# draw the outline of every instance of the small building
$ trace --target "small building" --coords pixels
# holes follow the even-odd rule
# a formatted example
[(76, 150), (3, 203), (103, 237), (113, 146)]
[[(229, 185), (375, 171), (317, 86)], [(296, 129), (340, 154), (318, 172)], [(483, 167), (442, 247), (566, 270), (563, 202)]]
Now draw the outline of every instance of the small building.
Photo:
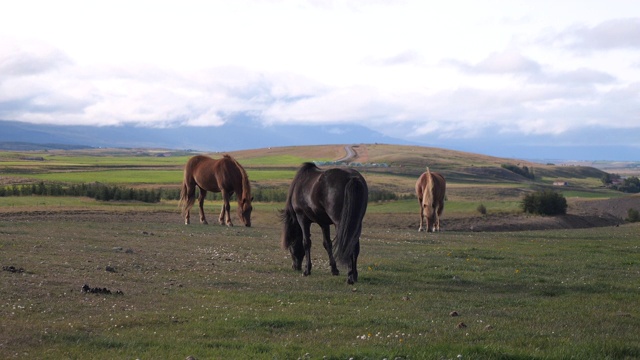
[(554, 181), (553, 185), (556, 186), (568, 186), (569, 184), (568, 182), (564, 181)]

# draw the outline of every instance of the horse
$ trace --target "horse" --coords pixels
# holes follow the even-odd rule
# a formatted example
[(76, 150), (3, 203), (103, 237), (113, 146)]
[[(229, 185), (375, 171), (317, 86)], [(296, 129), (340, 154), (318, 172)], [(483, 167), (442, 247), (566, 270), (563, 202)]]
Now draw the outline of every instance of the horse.
[[(444, 200), (446, 188), (446, 182), (443, 176), (436, 172), (431, 172), (427, 166), (425, 173), (421, 174), (415, 185), (415, 189), (418, 200), (420, 204), (420, 226), (418, 230), (422, 231), (426, 229), (427, 232), (431, 232), (440, 231), (440, 217), (444, 208)], [(423, 227), (423, 220), (426, 220), (426, 226)]]
[[(368, 186), (362, 175), (357, 170), (340, 168), (320, 169), (314, 164), (308, 162), (302, 164), (289, 187), (285, 208), (279, 212), (283, 226), (281, 241), (283, 249), (290, 252), (294, 270), (302, 270), (303, 261), (306, 256), (306, 261), (303, 276), (310, 275), (312, 267), (310, 253), (311, 244), (310, 227), (313, 222), (321, 227), (323, 235), (323, 245), (328, 254), (332, 275), (340, 275), (335, 260), (348, 268), (347, 283), (352, 284), (358, 281), (357, 260), (360, 250), (360, 238), (363, 219), (367, 208), (368, 198)], [(335, 225), (336, 236), (332, 243), (330, 236), (330, 225)]]
[(230, 214), (230, 197), (236, 192), (238, 203), (237, 214), (246, 227), (251, 227), (252, 198), (249, 180), (243, 167), (230, 155), (226, 154), (221, 158), (215, 159), (202, 155), (193, 156), (188, 160), (184, 170), (184, 177), (179, 201), (185, 220), (185, 224), (190, 224), (190, 210), (195, 202), (195, 194), (196, 186), (199, 190), (199, 203), (200, 223), (208, 224), (204, 214), (203, 203), (208, 191), (221, 192), (223, 200), (222, 209), (218, 219), (221, 225), (233, 226)]

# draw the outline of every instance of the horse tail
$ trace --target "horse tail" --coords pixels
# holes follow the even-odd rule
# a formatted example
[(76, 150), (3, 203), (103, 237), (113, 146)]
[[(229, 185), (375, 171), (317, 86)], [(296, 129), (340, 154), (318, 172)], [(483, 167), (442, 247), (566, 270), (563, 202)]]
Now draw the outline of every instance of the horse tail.
[(423, 206), (425, 206), (427, 210), (427, 216), (431, 215), (434, 198), (434, 180), (429, 168), (428, 166), (426, 169), (426, 181), (425, 188), (423, 196)]
[(362, 220), (366, 211), (368, 199), (368, 189), (366, 183), (359, 178), (353, 177), (347, 182), (345, 189), (343, 207), (340, 221), (340, 225), (337, 229), (336, 236), (333, 248), (334, 256), (338, 262), (347, 266), (350, 262), (357, 244), (358, 244), (362, 228)]
[(287, 204), (287, 208), (282, 210), (278, 210), (278, 215), (280, 219), (284, 226), (284, 229), (282, 233), (281, 244), (282, 249), (285, 250), (289, 249), (297, 240), (302, 238), (302, 231), (297, 223), (293, 210)]
[(182, 210), (182, 215), (185, 215), (186, 210), (192, 207), (196, 200), (195, 193), (195, 186), (190, 190), (188, 184), (192, 181), (192, 176), (191, 172), (192, 170), (191, 161), (189, 161), (185, 167), (183, 180), (180, 194), (179, 205), (178, 205)]

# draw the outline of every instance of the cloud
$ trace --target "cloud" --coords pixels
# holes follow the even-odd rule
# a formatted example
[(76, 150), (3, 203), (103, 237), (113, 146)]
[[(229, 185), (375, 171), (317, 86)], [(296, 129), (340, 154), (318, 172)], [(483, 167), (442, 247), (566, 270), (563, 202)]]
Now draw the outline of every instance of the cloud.
[(616, 81), (616, 77), (606, 72), (583, 67), (575, 70), (561, 72), (541, 74), (539, 77), (534, 79), (534, 81), (541, 82), (548, 82), (572, 86), (592, 85), (599, 84), (610, 84)]
[(72, 65), (72, 61), (60, 50), (41, 44), (24, 44), (20, 46), (0, 42), (0, 81), (10, 77), (35, 75), (49, 72), (63, 67)]
[(557, 34), (541, 39), (542, 42), (552, 41), (556, 44), (569, 49), (577, 51), (589, 52), (600, 50), (627, 49), (640, 49), (640, 18), (624, 18), (620, 19), (614, 19), (605, 21), (591, 27), (583, 25), (573, 26)]
[(524, 56), (520, 52), (510, 49), (502, 52), (495, 52), (479, 62), (474, 64), (458, 60), (447, 60), (446, 63), (455, 67), (466, 73), (475, 74), (530, 74), (540, 71), (540, 65), (535, 61)]
[[(361, 124), (389, 136), (425, 142), (441, 139), (490, 139), (494, 136), (567, 136), (586, 126), (600, 129), (639, 128), (639, 80), (640, 18), (620, 18), (626, 10), (610, 5), (585, 6), (572, 3), (554, 5), (555, 12), (549, 14), (547, 2), (525, 8), (517, 4), (480, 5), (475, 2), (431, 4), (422, 1), (345, 3), (325, 0), (306, 2), (284, 1), (248, 2), (189, 2), (187, 7), (160, 3), (153, 7), (119, 4), (99, 8), (83, 7), (72, 15), (65, 6), (45, 4), (49, 11), (27, 17), (31, 8), (17, 1), (22, 21), (10, 21), (19, 17), (0, 12), (0, 16), (0, 74), (0, 119), (59, 124), (108, 125), (131, 124), (150, 127), (213, 126), (249, 119), (268, 127), (275, 124), (326, 124), (328, 128), (342, 129), (344, 125)], [(119, 18), (119, 27), (111, 27), (108, 19)], [(65, 20), (68, 26), (53, 26)], [(12, 37), (15, 28), (21, 37)], [(468, 9), (460, 14), (461, 4)]]
[(371, 58), (365, 60), (364, 63), (368, 65), (383, 66), (410, 65), (422, 65), (424, 61), (423, 56), (418, 52), (414, 50), (407, 50), (388, 57), (384, 57), (375, 59)]

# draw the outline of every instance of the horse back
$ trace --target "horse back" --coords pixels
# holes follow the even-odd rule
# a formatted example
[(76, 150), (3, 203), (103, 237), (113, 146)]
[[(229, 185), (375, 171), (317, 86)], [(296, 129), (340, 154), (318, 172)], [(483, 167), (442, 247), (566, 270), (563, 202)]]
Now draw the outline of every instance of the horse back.
[(194, 183), (201, 188), (208, 191), (219, 191), (216, 179), (212, 174), (213, 168), (217, 160), (216, 160), (204, 155), (197, 155), (190, 158), (185, 166), (184, 175), (184, 183)]
[(345, 189), (349, 181), (356, 178), (364, 184), (366, 190), (366, 183), (359, 172), (352, 169), (347, 169), (335, 168), (324, 170), (317, 168), (313, 163), (305, 163), (300, 169), (292, 182), (288, 196), (288, 205), (294, 212), (302, 213), (311, 221), (323, 225), (338, 224), (344, 207)]
[(446, 182), (444, 178), (441, 174), (436, 172), (427, 171), (422, 173), (416, 183), (415, 188), (416, 194), (421, 204), (425, 198), (429, 202), (438, 202), (440, 205), (444, 200), (446, 188)]
[(435, 173), (431, 172), (431, 180), (433, 183), (432, 191), (434, 200), (439, 202), (441, 204), (444, 200), (446, 189), (446, 182), (443, 176), (439, 173)]

